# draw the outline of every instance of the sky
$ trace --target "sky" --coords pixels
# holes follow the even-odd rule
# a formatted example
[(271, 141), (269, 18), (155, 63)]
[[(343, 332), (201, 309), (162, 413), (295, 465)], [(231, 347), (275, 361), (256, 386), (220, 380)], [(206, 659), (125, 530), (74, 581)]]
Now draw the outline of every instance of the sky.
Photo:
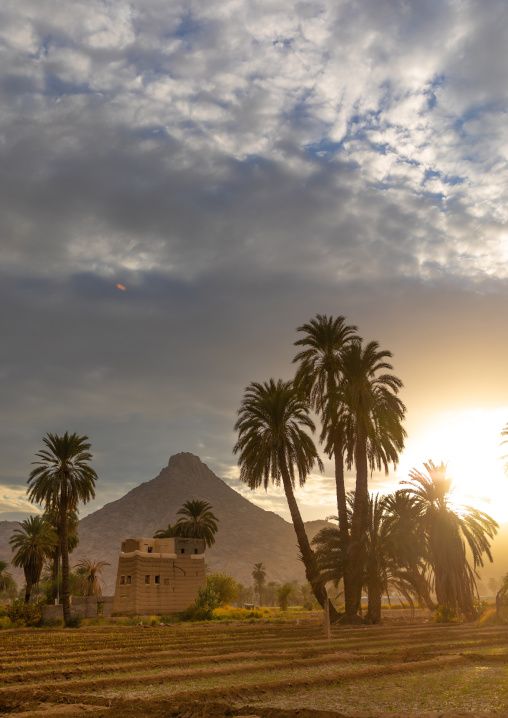
[[(0, 519), (18, 520), (36, 509), (25, 501), (26, 480), (45, 433), (77, 432), (90, 437), (98, 479), (96, 500), (81, 508), (81, 517), (157, 475), (172, 454), (188, 450), (257, 504), (289, 518), (282, 492), (252, 494), (238, 482), (233, 428), (244, 389), (252, 381), (292, 377), (297, 328), (318, 313), (346, 317), (366, 341), (374, 340), (393, 354), (394, 373), (402, 379), (408, 437), (398, 469), (370, 477), (373, 491), (390, 491), (427, 460), (447, 461), (464, 497), (486, 496), (493, 516), (508, 521), (508, 479), (504, 477), (500, 431), (508, 421), (507, 349), (508, 249), (508, 126), (507, 117), (508, 15), (504, 0), (429, 0), (424, 3), (390, 0), (215, 0), (211, 2), (144, 0), (4, 0), (0, 9), (0, 379)], [(299, 499), (305, 520), (334, 514), (333, 469), (327, 460), (324, 475), (313, 474)]]

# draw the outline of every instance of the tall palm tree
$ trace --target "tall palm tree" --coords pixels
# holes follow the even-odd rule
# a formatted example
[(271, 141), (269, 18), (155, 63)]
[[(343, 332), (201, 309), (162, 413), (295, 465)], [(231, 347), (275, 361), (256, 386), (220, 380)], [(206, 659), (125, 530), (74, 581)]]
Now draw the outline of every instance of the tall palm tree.
[(62, 558), (62, 599), (64, 619), (67, 626), (71, 617), (70, 611), (68, 526), (69, 512), (76, 511), (79, 501), (86, 503), (95, 497), (95, 483), (98, 475), (90, 465), (92, 456), (89, 450), (91, 446), (87, 436), (79, 436), (75, 433), (70, 434), (66, 431), (63, 436), (49, 433), (42, 439), (46, 447), (35, 454), (40, 460), (33, 462), (37, 466), (30, 473), (28, 481), (29, 487), (28, 496), (31, 501), (45, 505), (47, 509), (58, 509), (59, 521), (59, 535)]
[[(316, 565), (314, 553), (310, 545), (294, 493), (297, 476), (300, 486), (303, 486), (309, 473), (316, 463), (322, 471), (322, 465), (311, 437), (306, 433), (305, 428), (314, 433), (316, 427), (309, 415), (308, 403), (302, 393), (289, 381), (271, 379), (264, 383), (253, 382), (246, 388), (235, 427), (238, 432), (238, 440), (233, 449), (235, 454), (239, 454), (240, 478), (253, 490), (263, 486), (266, 490), (270, 482), (278, 486), (282, 483), (293, 523), (302, 560), (305, 567), (306, 576), (320, 605), (324, 608), (328, 600), (326, 590)], [(336, 617), (334, 609), (330, 604), (332, 619)]]
[(84, 587), (83, 595), (88, 596), (101, 596), (105, 584), (102, 575), (103, 568), (112, 564), (105, 561), (101, 561), (86, 559), (81, 559), (76, 565), (75, 567), (82, 576), (84, 580)]
[(394, 368), (386, 360), (392, 356), (391, 351), (380, 351), (378, 342), (370, 342), (363, 348), (361, 340), (352, 340), (344, 349), (342, 357), (342, 377), (339, 389), (345, 408), (348, 439), (348, 468), (354, 463), (356, 470), (355, 502), (352, 518), (346, 570), (345, 595), (345, 613), (344, 622), (358, 622), (357, 613), (360, 604), (361, 588), (360, 577), (356, 568), (361, 564), (361, 539), (368, 516), (368, 470), (383, 469), (388, 473), (389, 464), (397, 465), (399, 453), (403, 450), (406, 433), (402, 425), (406, 407), (397, 395), (402, 385), (401, 380), (392, 374), (383, 372)]
[[(401, 482), (409, 487), (406, 491), (411, 494), (420, 510), (421, 521), (424, 528), (428, 550), (428, 557), (433, 572), (434, 586), (438, 604), (468, 616), (474, 613), (474, 598), (476, 590), (476, 568), (484, 566), (483, 553), (492, 562), (490, 542), (497, 533), (498, 524), (486, 513), (469, 506), (454, 506), (451, 499), (454, 488), (452, 480), (446, 476), (446, 466), (442, 461), (440, 466), (429, 460), (424, 465), (427, 475), (413, 468), (409, 475), (410, 481)], [(474, 564), (469, 563), (466, 552), (466, 546), (469, 550)]]
[(9, 567), (9, 563), (0, 559), (0, 592), (7, 591), (11, 589), (15, 586), (15, 582), (11, 574), (7, 569)]
[(252, 576), (254, 580), (254, 588), (255, 592), (259, 594), (260, 605), (262, 605), (262, 594), (266, 581), (266, 571), (265, 567), (262, 562), (255, 564), (252, 572)]
[(345, 547), (349, 538), (348, 516), (344, 478), (344, 457), (345, 441), (342, 405), (338, 389), (342, 375), (342, 354), (344, 349), (353, 338), (357, 338), (357, 326), (346, 324), (345, 316), (334, 317), (318, 314), (310, 322), (297, 328), (297, 332), (305, 332), (305, 336), (295, 342), (295, 346), (306, 347), (296, 355), (293, 362), (300, 363), (294, 381), (308, 397), (312, 409), (320, 415), (323, 421), (323, 430), (321, 434), (321, 441), (326, 440), (326, 452), (330, 458), (334, 456), (337, 503), (339, 527)]
[(12, 561), (12, 565), (23, 569), (25, 577), (25, 603), (29, 602), (32, 589), (39, 582), (45, 560), (51, 556), (57, 541), (57, 536), (43, 516), (31, 516), (20, 523), (21, 528), (15, 530), (9, 542), (16, 552)]
[(204, 500), (188, 500), (177, 512), (180, 517), (173, 529), (177, 531), (174, 535), (204, 539), (206, 545), (209, 549), (215, 542), (215, 534), (218, 529), (217, 525), (218, 519), (212, 512), (212, 506)]

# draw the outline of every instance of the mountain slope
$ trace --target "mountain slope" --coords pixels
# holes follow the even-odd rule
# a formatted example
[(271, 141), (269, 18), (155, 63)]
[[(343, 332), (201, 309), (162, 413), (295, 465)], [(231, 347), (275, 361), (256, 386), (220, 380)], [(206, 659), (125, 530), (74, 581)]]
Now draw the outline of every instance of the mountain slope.
[[(105, 568), (106, 594), (113, 591), (121, 542), (126, 537), (152, 537), (154, 532), (177, 520), (177, 511), (188, 499), (201, 499), (210, 503), (220, 522), (215, 545), (205, 553), (208, 571), (223, 570), (232, 575), (239, 581), (251, 585), (253, 563), (263, 562), (267, 570), (267, 580), (281, 582), (294, 580), (304, 581), (303, 565), (298, 559), (298, 549), (293, 526), (276, 514), (257, 507), (231, 488), (219, 478), (197, 457), (189, 453), (180, 453), (171, 457), (168, 464), (157, 477), (136, 487), (120, 499), (110, 503), (80, 521), (78, 530), (80, 542), (77, 549), (71, 556), (71, 566), (81, 558), (106, 560), (112, 565)], [(0, 556), (8, 560), (11, 556), (8, 539), (17, 526), (16, 522), (0, 522)], [(311, 537), (322, 527), (322, 522), (312, 522)], [(18, 582), (22, 582), (22, 573), (13, 571)]]

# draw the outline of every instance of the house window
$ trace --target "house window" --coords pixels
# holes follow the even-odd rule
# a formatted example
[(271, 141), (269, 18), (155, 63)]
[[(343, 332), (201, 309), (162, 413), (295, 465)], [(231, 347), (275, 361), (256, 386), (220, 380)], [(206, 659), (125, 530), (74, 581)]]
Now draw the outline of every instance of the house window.
[(153, 551), (153, 547), (151, 546), (149, 546), (147, 551), (149, 552), (147, 553), (152, 553)]
[(194, 554), (198, 554), (198, 550), (196, 547), (194, 550)]
[(160, 584), (160, 575), (156, 575), (155, 578), (155, 584)]
[(181, 554), (184, 554), (185, 553), (185, 549), (183, 548), (180, 549)]
[(125, 576), (121, 576), (120, 579), (120, 585), (125, 585)]
[(130, 585), (131, 583), (131, 576), (129, 575), (125, 578), (127, 578), (127, 582), (126, 580), (127, 585)]
[(165, 578), (164, 581), (164, 585), (168, 585), (170, 584), (170, 580), (169, 578)]
[(145, 575), (145, 584), (150, 584), (150, 575)]

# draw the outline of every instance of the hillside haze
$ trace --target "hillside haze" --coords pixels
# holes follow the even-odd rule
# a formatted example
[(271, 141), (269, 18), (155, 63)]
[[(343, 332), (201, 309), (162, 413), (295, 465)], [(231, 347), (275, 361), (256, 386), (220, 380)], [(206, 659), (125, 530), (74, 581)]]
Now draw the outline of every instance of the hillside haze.
[[(178, 510), (186, 500), (203, 499), (212, 505), (214, 513), (219, 519), (215, 545), (205, 553), (208, 572), (219, 570), (233, 575), (236, 580), (248, 585), (252, 584), (252, 571), (254, 563), (263, 562), (267, 568), (267, 581), (284, 582), (294, 580), (305, 581), (303, 567), (299, 559), (294, 527), (276, 514), (256, 506), (230, 487), (213, 473), (198, 457), (188, 453), (180, 453), (171, 457), (168, 464), (157, 477), (138, 486), (119, 499), (82, 519), (79, 523), (79, 545), (70, 557), (71, 567), (81, 558), (105, 560), (112, 565), (105, 568), (106, 594), (113, 593), (121, 541), (127, 537), (152, 537), (156, 531), (176, 522)], [(18, 526), (17, 522), (0, 522), (0, 558), (10, 561), (11, 551), (7, 541)], [(311, 538), (325, 523), (320, 520), (308, 523), (308, 531)], [(22, 571), (12, 570), (19, 585), (23, 582)]]

